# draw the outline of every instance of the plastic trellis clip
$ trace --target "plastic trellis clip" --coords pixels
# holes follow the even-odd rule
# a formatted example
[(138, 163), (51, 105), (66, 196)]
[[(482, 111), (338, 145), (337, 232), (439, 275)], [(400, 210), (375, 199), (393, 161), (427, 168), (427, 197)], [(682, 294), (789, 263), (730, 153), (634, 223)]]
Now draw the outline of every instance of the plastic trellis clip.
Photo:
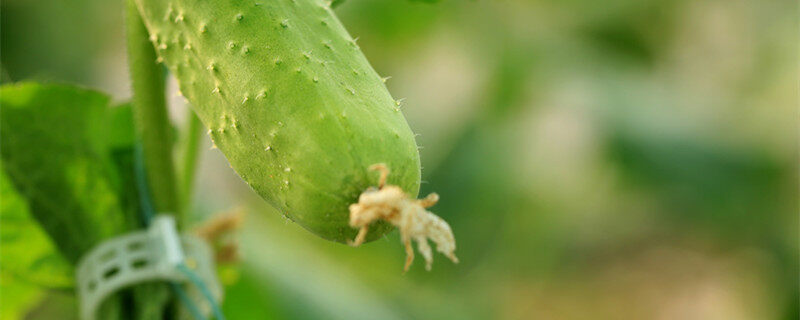
[[(166, 215), (158, 215), (152, 222), (147, 230), (136, 231), (107, 240), (97, 246), (84, 256), (79, 263), (76, 272), (77, 289), (80, 302), (81, 319), (86, 320), (94, 320), (98, 308), (104, 299), (122, 289), (142, 282), (159, 281), (171, 281), (183, 283), (188, 281), (185, 275), (178, 270), (178, 265), (187, 260), (218, 302), (222, 297), (222, 291), (215, 274), (212, 256), (207, 243), (193, 236), (187, 235), (179, 237), (173, 217)], [(210, 307), (193, 285), (188, 295), (206, 314), (210, 313)]]

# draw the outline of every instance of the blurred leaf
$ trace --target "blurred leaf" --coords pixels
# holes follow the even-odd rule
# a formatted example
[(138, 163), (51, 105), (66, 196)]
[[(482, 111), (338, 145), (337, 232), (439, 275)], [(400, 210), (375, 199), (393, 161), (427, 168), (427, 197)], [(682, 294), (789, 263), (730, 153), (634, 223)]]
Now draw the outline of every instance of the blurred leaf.
[(109, 108), (108, 115), (110, 125), (108, 134), (106, 138), (111, 149), (125, 149), (132, 148), (136, 141), (135, 130), (133, 120), (133, 112), (130, 104), (126, 103), (115, 107)]
[(578, 31), (579, 37), (591, 44), (601, 55), (602, 63), (626, 66), (653, 66), (663, 51), (663, 46), (672, 35), (676, 21), (674, 18), (675, 8), (680, 5), (681, 1), (620, 1), (613, 3), (599, 3), (592, 1), (580, 1), (568, 4), (564, 9), (572, 12), (585, 11), (577, 14), (583, 14)]
[(0, 272), (23, 282), (49, 288), (66, 287), (73, 285), (73, 269), (57, 250), (48, 236), (30, 214), (27, 204), (13, 187), (5, 174), (0, 172), (0, 215), (0, 239), (2, 243)]
[(344, 3), (346, 1), (344, 0), (332, 0), (330, 4), (331, 9), (332, 8), (335, 8)]
[(272, 290), (265, 289), (271, 286), (264, 286), (262, 281), (254, 276), (249, 270), (243, 270), (241, 277), (233, 284), (225, 287), (225, 300), (223, 306), (223, 310), (227, 318), (234, 320), (237, 319), (272, 319), (285, 318), (275, 304), (279, 302), (273, 297)]
[(81, 83), (101, 83), (93, 78), (93, 71), (98, 61), (97, 56), (107, 49), (108, 40), (118, 38), (121, 31), (122, 1), (88, 0), (75, 0), (67, 2), (35, 0), (31, 1), (12, 1), (1, 1), (0, 6), (3, 17), (0, 21), (0, 51), (4, 52), (0, 59), (11, 79), (28, 79), (65, 81)]
[(610, 136), (607, 149), (611, 158), (620, 168), (622, 173), (634, 186), (650, 188), (662, 199), (664, 207), (678, 218), (687, 219), (677, 222), (704, 225), (739, 239), (746, 239), (748, 235), (760, 238), (764, 236), (763, 232), (773, 229), (782, 221), (780, 213), (787, 196), (781, 192), (786, 182), (785, 177), (791, 172), (781, 162), (752, 150), (742, 150), (682, 132), (657, 132), (651, 128), (620, 129)]
[(621, 55), (626, 63), (637, 62), (647, 65), (651, 65), (655, 59), (655, 48), (646, 41), (650, 40), (645, 38), (640, 29), (635, 28), (631, 25), (625, 24), (618, 21), (615, 21), (604, 24), (598, 25), (593, 25), (585, 30), (586, 36), (590, 42), (612, 54)]
[(107, 110), (109, 98), (99, 92), (62, 85), (45, 85), (33, 83), (13, 84), (0, 88), (0, 103), (4, 107), (0, 119), (0, 142), (3, 146), (1, 152), (4, 169), (16, 189), (27, 199), (32, 214), (50, 236), (63, 255), (72, 263), (76, 263), (82, 254), (101, 240), (112, 236), (124, 230), (123, 215), (116, 192), (120, 189), (120, 182), (111, 159), (107, 137), (110, 131)]
[(336, 14), (339, 18), (346, 23), (349, 31), (353, 36), (359, 36), (366, 40), (362, 44), (368, 46), (365, 52), (375, 52), (370, 54), (371, 62), (375, 63), (372, 57), (378, 57), (390, 54), (397, 54), (397, 48), (409, 42), (417, 41), (431, 31), (441, 17), (441, 13), (448, 9), (443, 6), (434, 6), (412, 1), (360, 1), (352, 1), (347, 5), (338, 7)]
[[(20, 319), (31, 320), (48, 320), (52, 319), (67, 320), (79, 319), (78, 301), (76, 295), (71, 291), (66, 292), (60, 291), (50, 291), (40, 298), (38, 303), (34, 306)], [(108, 319), (116, 319), (108, 314), (104, 314), (97, 318)], [(113, 300), (109, 298), (106, 303)]]
[(497, 232), (508, 220), (509, 213), (513, 213), (520, 196), (513, 183), (515, 176), (511, 160), (515, 157), (513, 141), (505, 127), (521, 113), (533, 93), (530, 84), (536, 80), (532, 71), (536, 65), (537, 59), (531, 57), (524, 45), (502, 50), (492, 72), (491, 79), (485, 88), (485, 100), (476, 101), (482, 115), (475, 118), (452, 143), (452, 148), (447, 156), (424, 178), (431, 183), (422, 185), (421, 195), (435, 191), (443, 198), (432, 210), (451, 224), (460, 248), (470, 248), (457, 253), (462, 262), (458, 267), (446, 266), (455, 273), (461, 272), (478, 264), (488, 255), (493, 253), (501, 234)]
[[(498, 231), (503, 229), (502, 225), (508, 222), (509, 213), (513, 212), (514, 205), (518, 198), (517, 193), (513, 188), (513, 173), (509, 172), (512, 146), (507, 135), (500, 129), (481, 126), (475, 126), (469, 128), (455, 143), (452, 151), (436, 169), (425, 179), (431, 182), (423, 185), (420, 195), (424, 196), (431, 192), (437, 192), (443, 199), (430, 209), (449, 223), (453, 230), (460, 250), (456, 252), (462, 262), (458, 266), (442, 261), (435, 267), (446, 269), (451, 272), (444, 273), (452, 275), (469, 270), (482, 262), (486, 257), (494, 252), (493, 248), (499, 244), (498, 238), (502, 236)], [(476, 150), (480, 150), (482, 156), (473, 156)], [(442, 276), (435, 280), (447, 281)]]
[(0, 295), (2, 298), (0, 305), (0, 319), (23, 319), (27, 312), (39, 302), (45, 295), (45, 291), (32, 284), (24, 283), (19, 281), (10, 275), (0, 271)]
[(47, 235), (30, 215), (27, 205), (24, 200), (13, 187), (5, 174), (0, 169), (0, 227), (0, 241), (2, 249), (0, 253), (0, 298), (0, 319), (21, 319), (47, 296), (47, 289), (72, 286), (73, 269), (57, 250)]
[(117, 192), (119, 197), (120, 204), (125, 212), (126, 224), (131, 227), (135, 228), (139, 226), (143, 226), (143, 221), (141, 221), (139, 193), (136, 182), (135, 153), (136, 136), (135, 132), (132, 109), (130, 103), (126, 103), (109, 109), (109, 119), (110, 125), (109, 132), (107, 136), (111, 158), (116, 168), (117, 174), (120, 180)]
[[(248, 217), (247, 223), (241, 232), (242, 255), (249, 258), (242, 267), (243, 281), (254, 283), (263, 293), (259, 296), (252, 296), (248, 299), (268, 299), (257, 304), (266, 307), (257, 311), (264, 313), (287, 313), (286, 319), (399, 319), (403, 318), (393, 306), (373, 288), (362, 282), (361, 275), (337, 265), (320, 253), (303, 246), (299, 243), (289, 241), (280, 235), (285, 234), (285, 226), (266, 223), (263, 217), (253, 215)], [(241, 285), (238, 290), (250, 290), (256, 287)], [(272, 306), (281, 310), (272, 310)], [(254, 317), (244, 317), (249, 320)], [(241, 296), (242, 292), (235, 295)]]
[(499, 53), (498, 61), (494, 68), (493, 73), (486, 89), (487, 100), (482, 104), (483, 120), (498, 121), (497, 125), (501, 125), (523, 111), (526, 106), (525, 102), (535, 93), (532, 85), (536, 80), (534, 70), (537, 66), (538, 58), (530, 52), (534, 51), (524, 46), (506, 48)]

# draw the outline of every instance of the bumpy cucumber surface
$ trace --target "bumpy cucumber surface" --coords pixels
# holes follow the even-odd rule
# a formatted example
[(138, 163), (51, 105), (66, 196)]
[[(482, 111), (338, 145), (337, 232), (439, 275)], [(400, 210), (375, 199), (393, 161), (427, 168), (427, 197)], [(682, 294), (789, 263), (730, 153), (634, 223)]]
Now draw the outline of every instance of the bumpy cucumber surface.
[[(348, 205), (356, 202), (360, 193), (377, 182), (377, 173), (366, 170), (371, 164), (384, 163), (391, 169), (390, 183), (399, 186), (411, 196), (417, 196), (420, 179), (419, 155), (413, 134), (394, 100), (355, 42), (332, 12), (328, 3), (320, 0), (135, 0), (159, 56), (179, 81), (181, 91), (209, 130), (209, 134), (235, 170), (254, 190), (290, 219), (323, 238), (341, 242), (352, 239), (357, 231), (348, 226)], [(392, 227), (383, 223), (371, 228), (367, 240), (376, 239)]]

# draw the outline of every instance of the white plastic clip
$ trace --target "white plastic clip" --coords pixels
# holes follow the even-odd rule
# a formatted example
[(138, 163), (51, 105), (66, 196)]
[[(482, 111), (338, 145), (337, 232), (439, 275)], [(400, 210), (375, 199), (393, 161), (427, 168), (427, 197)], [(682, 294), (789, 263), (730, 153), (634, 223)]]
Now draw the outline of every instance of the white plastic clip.
[(158, 244), (161, 248), (164, 255), (164, 261), (166, 265), (173, 269), (184, 260), (184, 255), (177, 232), (174, 219), (170, 216), (158, 216), (153, 221), (148, 231), (153, 240), (157, 240)]
[[(76, 270), (76, 280), (80, 306), (81, 318), (85, 320), (93, 320), (98, 307), (109, 296), (126, 287), (147, 281), (174, 281), (182, 283), (188, 281), (176, 267), (186, 259), (192, 259), (194, 270), (205, 283), (218, 301), (222, 296), (221, 287), (215, 275), (214, 266), (210, 250), (205, 242), (195, 237), (187, 235), (179, 237), (175, 225), (174, 218), (165, 214), (155, 217), (148, 230), (136, 231), (107, 240), (94, 248), (81, 259)], [(200, 294), (192, 291), (190, 296), (199, 305), (205, 306)]]

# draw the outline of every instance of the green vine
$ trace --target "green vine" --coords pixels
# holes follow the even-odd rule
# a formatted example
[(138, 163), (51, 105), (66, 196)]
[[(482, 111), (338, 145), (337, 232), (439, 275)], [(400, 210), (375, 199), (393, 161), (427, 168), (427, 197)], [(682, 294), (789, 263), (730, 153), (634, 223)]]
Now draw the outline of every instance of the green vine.
[(164, 71), (163, 67), (156, 62), (157, 56), (152, 44), (148, 41), (148, 33), (132, 0), (127, 0), (127, 36), (129, 67), (132, 82), (133, 94), (132, 102), (137, 133), (142, 145), (147, 180), (153, 203), (157, 212), (171, 212), (181, 221), (182, 212), (176, 186), (175, 170), (172, 155), (172, 130), (169, 120), (166, 105)]

